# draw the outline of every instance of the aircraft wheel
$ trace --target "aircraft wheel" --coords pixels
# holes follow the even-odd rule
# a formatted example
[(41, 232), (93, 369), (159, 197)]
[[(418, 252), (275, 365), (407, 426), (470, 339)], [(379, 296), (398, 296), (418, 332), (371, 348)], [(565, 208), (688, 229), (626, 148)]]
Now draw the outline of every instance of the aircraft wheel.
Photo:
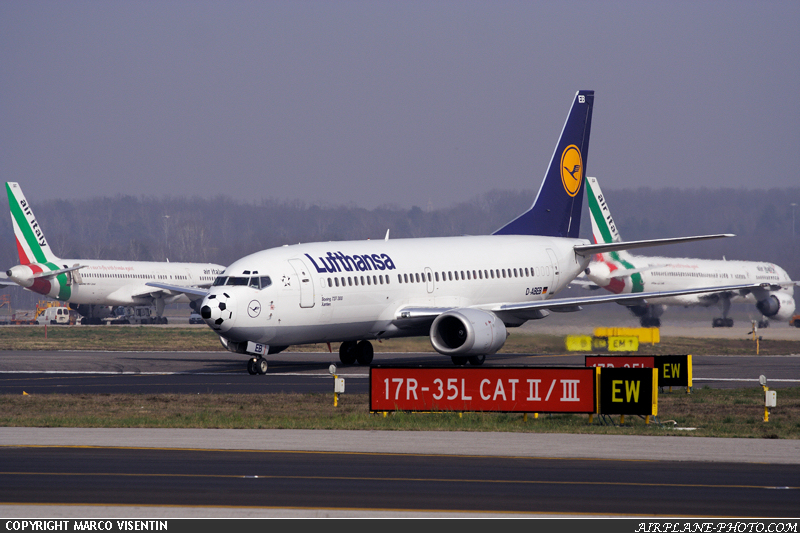
[(252, 358), (248, 361), (247, 366), (247, 370), (250, 375), (254, 375), (258, 373), (256, 366), (257, 359), (256, 358)]
[(478, 356), (473, 356), (469, 357), (469, 363), (474, 366), (478, 366), (482, 365), (485, 361), (485, 355), (480, 355)]
[(357, 344), (355, 352), (357, 353), (356, 358), (359, 364), (366, 366), (370, 365), (373, 359), (374, 353), (372, 344), (368, 341), (361, 341)]
[(268, 369), (268, 364), (266, 360), (262, 358), (258, 358), (256, 363), (255, 364), (257, 372), (262, 375), (266, 374)]
[(712, 326), (713, 328), (720, 327), (724, 327), (724, 323), (723, 325), (724, 320), (721, 318), (714, 318), (712, 321)]
[(733, 319), (731, 318), (725, 318), (724, 321), (724, 327), (733, 327), (734, 323)]
[(463, 356), (452, 356), (451, 359), (454, 365), (459, 366), (464, 366), (467, 364), (468, 358), (469, 357)]
[(770, 323), (769, 322), (767, 319), (763, 319), (765, 320), (760, 320), (758, 323), (758, 327), (763, 329), (764, 328), (768, 328)]
[(340, 361), (345, 365), (351, 365), (355, 363), (357, 355), (356, 349), (357, 343), (354, 341), (346, 341), (341, 344), (339, 349), (339, 353)]

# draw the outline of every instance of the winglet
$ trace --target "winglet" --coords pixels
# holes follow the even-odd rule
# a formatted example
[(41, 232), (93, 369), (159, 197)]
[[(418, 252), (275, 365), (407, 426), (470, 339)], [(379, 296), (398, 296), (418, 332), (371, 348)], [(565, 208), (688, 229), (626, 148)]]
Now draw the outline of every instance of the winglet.
[(546, 173), (534, 202), (530, 209), (495, 232), (494, 235), (536, 235), (577, 238), (579, 233), (584, 191), (584, 179), (588, 153), (594, 96), (594, 91), (584, 90), (576, 93), (569, 113), (556, 146)]

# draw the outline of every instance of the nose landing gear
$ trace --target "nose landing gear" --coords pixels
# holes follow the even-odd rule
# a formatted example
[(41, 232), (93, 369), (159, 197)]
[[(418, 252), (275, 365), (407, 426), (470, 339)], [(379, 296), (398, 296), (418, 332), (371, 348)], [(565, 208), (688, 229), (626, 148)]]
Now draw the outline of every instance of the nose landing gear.
[(268, 364), (266, 360), (261, 357), (252, 357), (248, 362), (247, 367), (248, 373), (252, 375), (261, 374), (266, 374), (268, 369)]

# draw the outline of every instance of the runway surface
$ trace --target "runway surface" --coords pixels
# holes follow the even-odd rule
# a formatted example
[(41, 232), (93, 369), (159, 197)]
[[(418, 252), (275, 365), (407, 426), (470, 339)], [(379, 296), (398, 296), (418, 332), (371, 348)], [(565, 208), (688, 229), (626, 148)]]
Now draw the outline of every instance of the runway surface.
[[(321, 393), (331, 392), (333, 384), (328, 369), (331, 363), (339, 365), (338, 375), (345, 378), (347, 393), (368, 393), (368, 368), (357, 365), (343, 367), (334, 353), (283, 353), (269, 356), (269, 374), (252, 376), (245, 371), (245, 356), (223, 352), (30, 352), (0, 351), (0, 394), (44, 393), (253, 393), (276, 392)], [(765, 375), (771, 388), (800, 385), (800, 355), (781, 356), (693, 356), (694, 387), (757, 387), (759, 375)], [(485, 366), (584, 366), (584, 355), (543, 356), (523, 354), (498, 354), (486, 360)], [(408, 353), (395, 354), (377, 353), (373, 364), (450, 366), (450, 359), (433, 353), (418, 354)]]
[(800, 441), (656, 437), (483, 433), (278, 430), (60, 429), (36, 428), (4, 428), (0, 435), (0, 499), (3, 516), (70, 516), (79, 509), (82, 516), (270, 516), (550, 516), (800, 517)]
[[(491, 517), (612, 516), (694, 517), (800, 517), (800, 441), (756, 439), (716, 439), (680, 436), (660, 437), (440, 432), (337, 431), (0, 428), (0, 515), (8, 517), (152, 518), (167, 517)], [(223, 352), (0, 352), (0, 394), (91, 393), (202, 393), (332, 392), (328, 365), (336, 363), (350, 393), (367, 393), (368, 370), (359, 366), (341, 367), (336, 353), (284, 353), (271, 356), (269, 374), (258, 377), (245, 373), (245, 357)], [(766, 374), (771, 388), (800, 385), (800, 356), (694, 356), (694, 387), (757, 387), (758, 375)], [(583, 366), (583, 355), (539, 356), (527, 354), (501, 354), (487, 361), (486, 366)], [(449, 360), (436, 354), (376, 354), (376, 364), (449, 365)], [(793, 329), (781, 328), (780, 335), (796, 335)]]

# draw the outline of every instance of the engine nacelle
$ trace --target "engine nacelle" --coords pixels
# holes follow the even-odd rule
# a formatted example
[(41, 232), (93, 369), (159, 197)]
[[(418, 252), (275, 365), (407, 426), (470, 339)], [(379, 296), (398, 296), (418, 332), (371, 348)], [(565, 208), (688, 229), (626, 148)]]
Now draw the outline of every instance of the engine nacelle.
[(789, 294), (782, 292), (770, 293), (765, 299), (757, 301), (756, 308), (765, 316), (775, 320), (788, 321), (795, 311), (795, 305), (794, 298)]
[(476, 309), (464, 308), (448, 311), (438, 316), (434, 321), (431, 327), (430, 334), (431, 343), (437, 352), (448, 356), (487, 355), (497, 352), (504, 344), (507, 337), (507, 331), (502, 321), (493, 313)]

